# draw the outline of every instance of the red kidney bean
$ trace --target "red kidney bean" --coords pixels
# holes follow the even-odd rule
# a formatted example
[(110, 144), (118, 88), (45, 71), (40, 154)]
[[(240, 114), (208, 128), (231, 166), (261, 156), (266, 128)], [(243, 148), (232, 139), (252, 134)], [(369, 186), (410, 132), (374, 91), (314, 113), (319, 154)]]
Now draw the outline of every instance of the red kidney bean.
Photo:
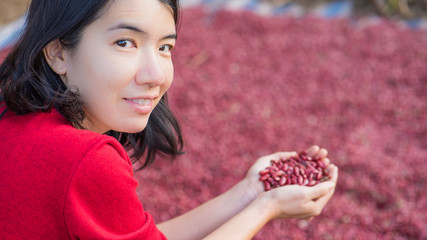
[(282, 176), (279, 182), (280, 187), (281, 186), (284, 186), (286, 184), (287, 178), (284, 176)]

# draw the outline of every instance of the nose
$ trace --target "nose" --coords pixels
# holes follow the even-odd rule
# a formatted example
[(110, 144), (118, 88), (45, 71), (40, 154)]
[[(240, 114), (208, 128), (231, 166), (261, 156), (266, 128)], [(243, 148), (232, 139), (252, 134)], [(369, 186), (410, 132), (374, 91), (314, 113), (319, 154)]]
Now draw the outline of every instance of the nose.
[(162, 60), (155, 50), (151, 49), (147, 49), (141, 54), (139, 67), (136, 78), (136, 84), (149, 84), (153, 86), (157, 86), (162, 84), (165, 80), (165, 75), (162, 68)]

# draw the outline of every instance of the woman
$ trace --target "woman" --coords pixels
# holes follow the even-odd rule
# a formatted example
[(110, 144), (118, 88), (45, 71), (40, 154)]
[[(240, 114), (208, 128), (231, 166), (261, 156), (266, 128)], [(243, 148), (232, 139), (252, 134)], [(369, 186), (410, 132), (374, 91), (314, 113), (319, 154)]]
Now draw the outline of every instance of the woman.
[(1, 161), (0, 188), (2, 195), (0, 199), (0, 239), (167, 239), (251, 239), (270, 219), (295, 218), (308, 219), (319, 214), (333, 194), (337, 178), (337, 168), (328, 162), (326, 150), (315, 146), (308, 149), (309, 155), (324, 158), (332, 179), (312, 187), (291, 185), (264, 192), (257, 172), (268, 166), (271, 159), (289, 158), (296, 152), (281, 152), (260, 158), (252, 167), (245, 178), (228, 191), (183, 215), (156, 225), (149, 213), (145, 212), (135, 192), (137, 183), (133, 177), (132, 163), (127, 153), (132, 152), (132, 159), (142, 159), (142, 168), (153, 161), (157, 152), (174, 156), (181, 154), (182, 142), (180, 128), (167, 104), (166, 93), (172, 82), (173, 72), (171, 53), (176, 41), (176, 25), (178, 21), (178, 2), (166, 0), (118, 0), (68, 1), (33, 0), (30, 6), (26, 27), (21, 38), (0, 67), (1, 112), (0, 127), (0, 157)]

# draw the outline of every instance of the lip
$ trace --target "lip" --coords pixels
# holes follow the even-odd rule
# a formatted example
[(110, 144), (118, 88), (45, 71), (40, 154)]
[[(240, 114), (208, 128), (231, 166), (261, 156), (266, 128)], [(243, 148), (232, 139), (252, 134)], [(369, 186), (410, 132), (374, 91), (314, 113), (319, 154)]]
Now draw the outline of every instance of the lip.
[[(158, 97), (154, 96), (143, 96), (145, 97), (140, 97), (124, 98), (125, 101), (137, 112), (142, 114), (146, 114), (150, 113), (153, 110), (154, 100)], [(143, 105), (137, 102), (139, 101), (143, 101), (144, 100), (149, 100), (149, 102), (150, 103)]]
[(127, 100), (139, 99), (143, 99), (154, 100), (160, 96), (158, 95), (140, 95), (142, 96), (138, 96), (125, 98)]

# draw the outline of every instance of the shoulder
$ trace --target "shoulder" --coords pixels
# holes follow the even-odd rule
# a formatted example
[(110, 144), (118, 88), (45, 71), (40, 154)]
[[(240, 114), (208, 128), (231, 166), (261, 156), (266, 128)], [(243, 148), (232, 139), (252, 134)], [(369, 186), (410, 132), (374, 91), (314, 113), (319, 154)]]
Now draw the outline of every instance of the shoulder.
[(81, 158), (85, 158), (89, 155), (92, 156), (96, 154), (104, 156), (102, 157), (113, 156), (125, 160), (126, 164), (131, 164), (127, 153), (119, 142), (113, 137), (85, 130), (80, 130), (70, 126), (62, 125), (54, 128), (49, 131), (46, 129), (44, 138), (53, 145), (52, 146), (66, 154), (77, 154), (81, 155)]
[(136, 188), (138, 183), (134, 177), (132, 167), (127, 157), (122, 155), (110, 142), (101, 141), (96, 143), (86, 152), (73, 173), (67, 189), (64, 212), (64, 221), (70, 236), (83, 239), (165, 239), (157, 228), (151, 215), (145, 211), (136, 193)]
[(55, 109), (47, 113), (32, 113), (21, 115), (17, 115), (9, 110), (0, 121), (0, 130), (3, 143), (7, 143), (2, 146), (18, 146), (21, 150), (20, 152), (9, 150), (4, 152), (11, 152), (25, 158), (31, 158), (44, 159), (46, 162), (59, 161), (63, 164), (80, 161), (89, 151), (92, 155), (96, 149), (100, 149), (104, 146), (114, 152), (129, 165), (130, 161), (126, 152), (120, 143), (112, 137), (89, 131), (76, 129)]
[[(89, 156), (93, 158), (104, 158), (121, 159), (126, 165), (131, 165), (128, 155), (121, 144), (113, 137), (86, 130), (76, 129), (67, 122), (61, 122), (61, 118), (57, 119), (40, 132), (41, 136), (46, 142), (50, 142), (52, 146), (67, 155), (73, 155), (79, 159), (83, 159)], [(58, 115), (60, 113), (53, 113)]]

